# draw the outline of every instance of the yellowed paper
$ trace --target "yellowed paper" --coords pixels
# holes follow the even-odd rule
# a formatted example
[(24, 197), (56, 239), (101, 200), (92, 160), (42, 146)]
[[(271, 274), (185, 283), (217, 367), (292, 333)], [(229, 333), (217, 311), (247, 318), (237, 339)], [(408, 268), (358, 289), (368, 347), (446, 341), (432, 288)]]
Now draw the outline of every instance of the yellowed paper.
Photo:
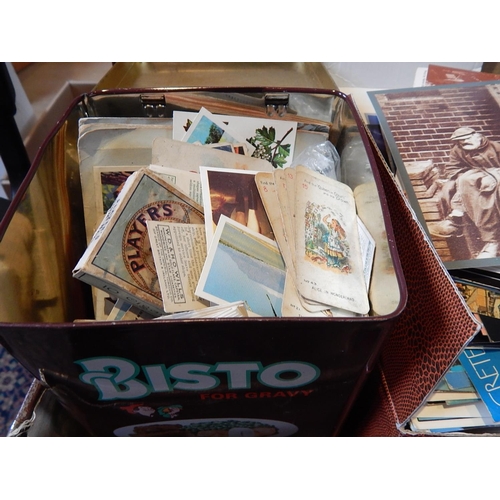
[(157, 221), (148, 221), (147, 223), (153, 257), (159, 282), (164, 309), (168, 313), (181, 312), (204, 308), (208, 306), (207, 302), (195, 296), (194, 291), (196, 287), (206, 258), (205, 224), (193, 224), (173, 223)]
[(173, 185), (191, 199), (201, 206), (203, 206), (202, 191), (200, 176), (198, 172), (185, 171), (177, 168), (154, 165), (150, 165), (149, 168), (154, 173)]
[(396, 275), (388, 244), (384, 221), (377, 188), (374, 182), (358, 185), (354, 192), (359, 216), (362, 220), (375, 241), (375, 251), (369, 296), (373, 312), (380, 315), (390, 314), (397, 308), (400, 298)]
[(295, 247), (297, 286), (299, 293), (307, 299), (361, 314), (368, 314), (370, 307), (364, 276), (363, 259), (361, 254), (355, 201), (352, 190), (347, 186), (299, 165), (296, 169), (295, 188)]
[(318, 304), (317, 305), (316, 309), (307, 309), (308, 305), (304, 303), (297, 291), (293, 277), (290, 273), (287, 273), (285, 281), (285, 285), (283, 297), (282, 312), (282, 317), (316, 317), (320, 318), (337, 317), (353, 317), (358, 315), (353, 312)]

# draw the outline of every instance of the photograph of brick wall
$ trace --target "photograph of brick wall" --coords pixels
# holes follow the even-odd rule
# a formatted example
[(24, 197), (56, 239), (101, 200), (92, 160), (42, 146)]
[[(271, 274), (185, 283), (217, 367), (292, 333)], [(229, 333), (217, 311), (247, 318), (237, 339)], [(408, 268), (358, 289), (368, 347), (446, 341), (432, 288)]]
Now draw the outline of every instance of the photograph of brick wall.
[(370, 92), (370, 97), (375, 108), (394, 163), (397, 174), (415, 211), (428, 233), (440, 257), (449, 269), (467, 267), (488, 267), (500, 265), (500, 83), (477, 83)]

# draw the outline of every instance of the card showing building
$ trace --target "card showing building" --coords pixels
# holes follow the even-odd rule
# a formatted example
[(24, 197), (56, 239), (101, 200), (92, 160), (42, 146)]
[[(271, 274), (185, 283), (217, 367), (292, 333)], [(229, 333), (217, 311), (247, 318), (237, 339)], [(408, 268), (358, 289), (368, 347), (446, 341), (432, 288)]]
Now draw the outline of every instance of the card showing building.
[(209, 248), (215, 229), (222, 214), (273, 240), (274, 238), (273, 231), (258, 191), (255, 181), (255, 176), (257, 172), (245, 170), (219, 169), (208, 167), (200, 166), (200, 173), (204, 206), (207, 246)]
[(472, 82), (404, 89), (369, 92), (390, 152), (396, 172), (414, 212), (428, 234), (440, 258), (448, 269), (487, 267), (497, 266), (500, 262), (500, 206), (498, 202), (500, 189), (500, 82)]

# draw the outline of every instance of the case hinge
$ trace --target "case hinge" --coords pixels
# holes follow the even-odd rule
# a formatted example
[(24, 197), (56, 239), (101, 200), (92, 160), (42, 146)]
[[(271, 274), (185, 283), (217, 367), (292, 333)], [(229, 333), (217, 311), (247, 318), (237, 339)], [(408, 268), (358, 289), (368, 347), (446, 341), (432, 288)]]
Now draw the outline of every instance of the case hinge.
[(166, 104), (165, 95), (156, 95), (141, 95), (140, 98), (145, 112), (148, 117), (166, 117)]
[(271, 117), (277, 115), (281, 117), (285, 116), (287, 112), (287, 108), (289, 103), (289, 94), (266, 94), (265, 99), (266, 111), (267, 115)]

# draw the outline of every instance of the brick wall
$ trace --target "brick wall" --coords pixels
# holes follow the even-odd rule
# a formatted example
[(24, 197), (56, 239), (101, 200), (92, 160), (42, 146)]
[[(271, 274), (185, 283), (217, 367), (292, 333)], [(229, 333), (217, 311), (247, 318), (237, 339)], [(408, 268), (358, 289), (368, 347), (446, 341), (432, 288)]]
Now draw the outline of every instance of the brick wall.
[(449, 139), (454, 130), (461, 126), (471, 126), (492, 140), (500, 141), (500, 105), (497, 101), (499, 93), (499, 85), (480, 85), (482, 86), (434, 88), (422, 91), (398, 92), (376, 96), (391, 130), (403, 162), (431, 160), (438, 169), (446, 162), (453, 142)]

